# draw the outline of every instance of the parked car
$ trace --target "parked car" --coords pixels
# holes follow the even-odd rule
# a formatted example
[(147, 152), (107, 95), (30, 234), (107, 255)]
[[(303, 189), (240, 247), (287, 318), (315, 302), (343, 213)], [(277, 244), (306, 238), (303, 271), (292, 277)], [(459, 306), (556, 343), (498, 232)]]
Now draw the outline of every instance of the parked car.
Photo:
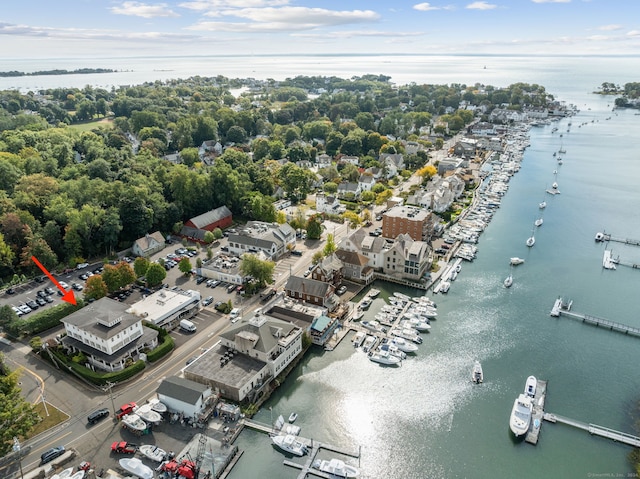
[(48, 303), (47, 302), (44, 298), (40, 297), (39, 297), (35, 299), (37, 300), (36, 301), (39, 306), (44, 306)]
[(83, 269), (89, 266), (89, 264), (85, 262), (86, 263), (79, 263), (76, 267), (77, 270)]
[(27, 314), (33, 311), (32, 310), (29, 306), (28, 306), (24, 304), (22, 304), (18, 306), (18, 308), (23, 314)]
[(51, 303), (53, 302), (53, 298), (49, 295), (48, 295), (44, 297), (44, 299), (47, 303)]
[(85, 288), (83, 286), (77, 283), (73, 283), (72, 286), (73, 289), (77, 291), (81, 291)]
[(131, 414), (133, 411), (137, 406), (138, 405), (134, 402), (130, 402), (125, 404), (121, 406), (116, 415), (118, 419), (121, 419), (124, 415)]
[(126, 442), (127, 441), (118, 441), (111, 444), (111, 453), (130, 454), (135, 454), (138, 449), (138, 445)]
[(87, 416), (87, 422), (91, 425), (95, 424), (105, 418), (109, 416), (109, 410), (105, 408), (104, 408), (94, 411)]
[(345, 294), (347, 290), (347, 286), (343, 285), (337, 289), (337, 294), (340, 295)]
[(205, 297), (202, 301), (203, 306), (207, 306), (211, 304), (213, 301), (213, 297), (211, 296)]
[(80, 275), (79, 274), (79, 279), (85, 281), (90, 277), (85, 273), (84, 273)]
[(205, 281), (206, 278), (201, 276), (198, 276), (195, 283), (200, 284)]
[(292, 255), (297, 256), (301, 256), (304, 254), (301, 251), (297, 250), (292, 250), (291, 253)]
[(38, 297), (43, 298), (46, 296), (47, 296), (47, 294), (45, 290), (41, 290), (36, 293)]
[(9, 288), (6, 290), (6, 294), (7, 294), (11, 295), (15, 293), (15, 292), (14, 288)]
[(227, 293), (231, 293), (236, 289), (236, 285), (234, 284), (230, 284), (227, 288)]
[(54, 290), (50, 287), (46, 287), (44, 291), (45, 291), (47, 295), (51, 295), (54, 294)]
[(26, 305), (33, 310), (35, 310), (39, 308), (39, 306), (35, 301), (31, 300), (26, 302)]
[(308, 277), (310, 275), (311, 271), (312, 270), (306, 270), (303, 275), (304, 277)]
[(41, 454), (41, 463), (44, 464), (49, 462), (55, 459), (65, 453), (65, 447), (61, 445), (47, 450)]

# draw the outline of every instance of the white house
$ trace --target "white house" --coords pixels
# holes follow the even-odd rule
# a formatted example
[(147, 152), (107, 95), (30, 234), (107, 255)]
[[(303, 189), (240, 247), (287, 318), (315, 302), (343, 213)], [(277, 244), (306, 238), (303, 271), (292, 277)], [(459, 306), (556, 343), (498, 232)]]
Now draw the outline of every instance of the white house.
[(341, 214), (346, 211), (346, 207), (342, 204), (339, 201), (335, 196), (330, 195), (326, 195), (323, 193), (318, 193), (316, 196), (316, 210), (318, 213), (335, 214)]
[(166, 405), (169, 411), (174, 412), (181, 413), (186, 417), (197, 418), (199, 414), (203, 412), (207, 403), (207, 399), (213, 394), (210, 387), (187, 379), (176, 376), (171, 376), (162, 380), (156, 392), (159, 400)]
[(143, 237), (136, 240), (132, 247), (132, 253), (133, 255), (147, 258), (157, 252), (161, 251), (165, 246), (165, 239), (159, 231), (149, 234), (147, 234)]

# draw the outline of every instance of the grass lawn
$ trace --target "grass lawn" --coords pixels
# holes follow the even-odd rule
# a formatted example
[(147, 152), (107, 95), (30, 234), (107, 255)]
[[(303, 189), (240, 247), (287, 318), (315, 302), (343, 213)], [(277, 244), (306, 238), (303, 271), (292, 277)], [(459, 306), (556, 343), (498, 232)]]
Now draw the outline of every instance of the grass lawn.
[(90, 121), (81, 123), (74, 123), (68, 126), (68, 128), (74, 129), (82, 132), (89, 131), (100, 126), (107, 127), (112, 127), (112, 120), (110, 119), (102, 118)]
[(29, 438), (33, 437), (69, 419), (69, 416), (52, 405), (47, 402), (46, 411), (42, 402), (39, 402), (33, 406), (43, 420), (30, 431), (28, 435)]

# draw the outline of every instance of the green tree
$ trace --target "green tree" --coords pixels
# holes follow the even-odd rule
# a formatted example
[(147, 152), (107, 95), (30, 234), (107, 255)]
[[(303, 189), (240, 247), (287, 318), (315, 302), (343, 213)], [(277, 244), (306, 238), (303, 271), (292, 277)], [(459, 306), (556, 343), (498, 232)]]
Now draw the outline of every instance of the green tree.
[(307, 237), (311, 240), (316, 240), (320, 239), (322, 232), (322, 225), (319, 218), (316, 216), (311, 216), (308, 220), (306, 224)]
[(336, 251), (337, 247), (334, 239), (334, 235), (332, 234), (327, 234), (327, 237), (325, 245), (323, 249), (323, 252), (324, 256), (330, 256)]
[(166, 271), (164, 267), (158, 263), (151, 263), (146, 273), (147, 286), (153, 287), (161, 284), (166, 277)]
[(179, 270), (186, 276), (190, 274), (192, 267), (192, 265), (188, 257), (184, 257), (179, 261), (178, 266)]
[(120, 288), (131, 284), (135, 282), (136, 276), (134, 271), (132, 267), (126, 262), (121, 262), (116, 265), (120, 281)]
[(106, 296), (108, 292), (107, 286), (103, 280), (102, 275), (95, 275), (88, 278), (86, 284), (84, 291), (84, 296), (87, 300), (91, 299), (96, 300), (102, 298)]
[(275, 262), (268, 260), (261, 260), (255, 255), (247, 253), (241, 256), (241, 259), (239, 269), (243, 276), (250, 276), (254, 278), (260, 287), (263, 287), (273, 282), (273, 274), (275, 266)]
[(185, 148), (180, 151), (180, 157), (183, 163), (188, 167), (193, 167), (194, 164), (200, 161), (199, 152), (198, 148), (192, 147), (188, 147), (190, 148)]
[(5, 305), (0, 307), (0, 327), (6, 330), (7, 326), (18, 320), (18, 316), (10, 305)]
[(149, 259), (142, 257), (137, 257), (134, 261), (134, 267), (135, 276), (138, 278), (145, 276), (148, 269), (150, 265)]
[(220, 228), (216, 228), (213, 230), (214, 238), (217, 240), (221, 239), (223, 237), (223, 233), (221, 229)]
[(208, 244), (212, 243), (215, 239), (214, 233), (210, 231), (206, 231), (203, 238), (205, 243)]
[[(13, 437), (24, 437), (41, 419), (35, 410), (33, 405), (28, 402), (23, 398), (19, 385), (19, 373), (15, 371), (0, 375), (0, 455), (5, 455), (12, 450), (13, 442)], [(0, 357), (2, 361), (2, 370), (7, 371), (7, 367), (4, 361), (4, 357)]]

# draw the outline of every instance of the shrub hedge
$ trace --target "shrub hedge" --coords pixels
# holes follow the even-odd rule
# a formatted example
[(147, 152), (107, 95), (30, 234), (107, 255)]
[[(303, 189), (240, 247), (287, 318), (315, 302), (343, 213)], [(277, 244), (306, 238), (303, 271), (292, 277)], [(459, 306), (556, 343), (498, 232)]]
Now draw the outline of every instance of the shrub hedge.
[(61, 319), (80, 309), (85, 305), (83, 301), (78, 298), (76, 306), (69, 303), (65, 303), (57, 305), (34, 314), (27, 317), (22, 317), (11, 324), (7, 326), (7, 331), (12, 335), (16, 337), (36, 334), (45, 331), (58, 325)]
[(164, 340), (153, 350), (147, 353), (147, 358), (149, 362), (154, 362), (160, 359), (171, 352), (174, 347), (174, 343), (173, 339), (170, 335), (166, 334)]

